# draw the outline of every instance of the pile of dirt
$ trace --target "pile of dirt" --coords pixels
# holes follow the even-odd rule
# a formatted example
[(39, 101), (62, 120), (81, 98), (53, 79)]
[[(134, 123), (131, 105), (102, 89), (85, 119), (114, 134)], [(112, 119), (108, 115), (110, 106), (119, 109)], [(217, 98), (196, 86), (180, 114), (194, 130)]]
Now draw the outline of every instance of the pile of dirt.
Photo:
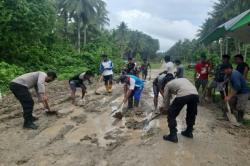
[(144, 133), (141, 137), (142, 140), (144, 140), (159, 134), (161, 130), (161, 129), (157, 127), (155, 128), (151, 128)]
[(79, 115), (71, 117), (71, 120), (77, 123), (78, 124), (82, 124), (86, 123), (87, 119), (86, 121), (87, 117), (85, 114), (80, 114), (82, 115)]
[(90, 142), (93, 144), (99, 145), (98, 139), (96, 134), (91, 134), (93, 135), (88, 136), (90, 135), (86, 135), (81, 139), (80, 140), (81, 142), (85, 141), (89, 141)]
[(108, 143), (107, 142), (106, 149), (108, 151), (112, 151), (123, 144), (124, 143), (128, 140), (129, 140), (130, 137), (127, 135), (125, 134), (124, 136), (124, 131), (118, 128), (117, 129), (110, 131), (105, 134), (104, 139), (112, 141)]
[(139, 129), (143, 129), (147, 121), (147, 120), (138, 121), (132, 118), (130, 118), (126, 121), (125, 125), (128, 129), (132, 129), (136, 130)]

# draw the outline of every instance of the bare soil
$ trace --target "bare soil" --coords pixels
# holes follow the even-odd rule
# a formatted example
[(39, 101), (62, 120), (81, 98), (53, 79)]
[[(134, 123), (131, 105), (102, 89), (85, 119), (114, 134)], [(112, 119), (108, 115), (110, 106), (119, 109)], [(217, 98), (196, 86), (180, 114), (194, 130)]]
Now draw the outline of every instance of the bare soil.
[[(149, 125), (145, 127), (143, 122), (153, 108), (152, 80), (146, 82), (146, 86), (142, 96), (141, 109), (144, 115), (129, 114), (120, 121), (115, 119), (110, 115), (112, 108), (119, 105), (123, 97), (123, 93), (122, 85), (115, 85), (112, 95), (103, 93), (105, 88), (101, 87), (97, 90), (103, 95), (94, 95), (95, 84), (88, 87), (88, 91), (85, 104), (72, 105), (69, 99), (70, 92), (68, 87), (67, 82), (57, 81), (48, 86), (49, 97), (52, 108), (58, 111), (58, 115), (54, 116), (49, 116), (44, 113), (41, 105), (36, 103), (34, 114), (40, 118), (36, 123), (39, 125), (39, 129), (35, 131), (22, 129), (23, 122), (20, 104), (11, 94), (5, 97), (0, 104), (0, 166), (14, 166), (18, 165), (29, 166), (48, 166), (52, 165), (59, 166), (146, 166), (205, 166), (209, 165), (230, 166), (250, 166), (250, 131), (249, 127), (234, 127), (222, 117), (222, 113), (216, 105), (200, 106), (194, 133), (194, 139), (187, 139), (178, 134), (179, 140), (178, 144), (167, 142), (162, 139), (163, 135), (169, 132), (165, 115), (153, 120)], [(185, 128), (185, 108), (178, 118), (178, 133)], [(153, 71), (152, 76), (156, 76), (159, 71)]]

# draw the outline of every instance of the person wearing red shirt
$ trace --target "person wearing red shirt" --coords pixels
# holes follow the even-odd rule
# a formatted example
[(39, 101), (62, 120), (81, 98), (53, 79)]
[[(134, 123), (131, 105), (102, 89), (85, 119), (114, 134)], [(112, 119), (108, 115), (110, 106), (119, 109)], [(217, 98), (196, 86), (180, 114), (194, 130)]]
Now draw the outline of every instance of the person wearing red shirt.
[(195, 69), (195, 74), (194, 78), (195, 82), (195, 85), (198, 91), (199, 91), (200, 86), (202, 86), (202, 91), (204, 91), (208, 83), (209, 68), (209, 64), (206, 59), (206, 55), (203, 53), (202, 55), (201, 53), (201, 58), (200, 62), (196, 64)]

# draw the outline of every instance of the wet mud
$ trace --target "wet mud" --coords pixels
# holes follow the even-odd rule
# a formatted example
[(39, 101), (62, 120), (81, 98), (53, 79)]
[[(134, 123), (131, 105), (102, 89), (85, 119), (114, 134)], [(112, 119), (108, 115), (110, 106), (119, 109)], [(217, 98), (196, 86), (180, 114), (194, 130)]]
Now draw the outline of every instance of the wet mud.
[[(152, 80), (146, 82), (139, 111), (127, 110), (125, 105), (123, 112), (123, 118), (120, 120), (115, 119), (111, 116), (112, 108), (118, 107), (123, 99), (122, 89), (122, 85), (116, 84), (112, 94), (105, 94), (104, 86), (100, 86), (98, 90), (102, 95), (94, 95), (95, 84), (90, 86), (84, 102), (80, 102), (80, 89), (77, 94), (79, 103), (74, 106), (69, 99), (70, 91), (66, 81), (57, 81), (47, 86), (48, 90), (49, 102), (53, 110), (59, 111), (56, 116), (47, 116), (43, 110), (42, 105), (38, 103), (35, 104), (34, 115), (38, 116), (39, 120), (35, 123), (40, 127), (35, 131), (22, 129), (22, 125), (23, 121), (22, 116), (21, 107), (12, 94), (5, 96), (4, 101), (0, 103), (0, 166), (14, 166), (18, 165), (27, 166), (46, 166), (50, 165), (61, 166), (135, 166), (150, 166), (154, 165), (161, 166), (206, 166), (210, 165), (229, 166), (246, 166), (250, 165), (250, 129), (244, 126), (238, 127), (234, 127), (227, 121), (223, 119), (223, 115), (217, 107), (211, 106), (199, 106), (199, 110), (194, 132), (194, 139), (188, 139), (181, 136), (180, 133), (186, 127), (185, 118), (185, 107), (177, 119), (179, 144), (174, 144), (163, 140), (162, 136), (169, 133), (166, 116), (165, 114), (147, 124), (147, 118), (153, 109)], [(151, 75), (155, 77), (161, 70), (154, 70)], [(160, 97), (159, 102), (163, 100)]]

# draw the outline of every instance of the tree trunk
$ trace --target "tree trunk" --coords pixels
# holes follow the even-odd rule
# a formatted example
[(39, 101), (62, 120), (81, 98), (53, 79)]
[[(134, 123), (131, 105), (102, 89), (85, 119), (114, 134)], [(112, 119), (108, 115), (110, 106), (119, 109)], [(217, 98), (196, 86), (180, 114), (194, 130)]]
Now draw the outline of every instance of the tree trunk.
[(241, 52), (241, 48), (240, 41), (238, 41), (238, 54), (242, 53)]
[(84, 28), (84, 48), (86, 46), (87, 42), (87, 31), (88, 25), (86, 24)]
[(224, 53), (228, 54), (228, 38), (226, 38), (226, 52)]
[(244, 61), (247, 61), (247, 57), (248, 45), (246, 43), (244, 46), (245, 50), (244, 55)]
[(64, 11), (64, 37), (65, 41), (67, 41), (68, 31), (68, 12), (66, 11)]
[(222, 59), (223, 51), (223, 41), (222, 38), (219, 42), (220, 46), (220, 59)]
[(81, 51), (80, 45), (81, 47), (81, 39), (80, 26), (80, 20), (78, 17), (77, 24), (77, 42), (78, 40), (77, 44), (77, 48), (79, 55)]

